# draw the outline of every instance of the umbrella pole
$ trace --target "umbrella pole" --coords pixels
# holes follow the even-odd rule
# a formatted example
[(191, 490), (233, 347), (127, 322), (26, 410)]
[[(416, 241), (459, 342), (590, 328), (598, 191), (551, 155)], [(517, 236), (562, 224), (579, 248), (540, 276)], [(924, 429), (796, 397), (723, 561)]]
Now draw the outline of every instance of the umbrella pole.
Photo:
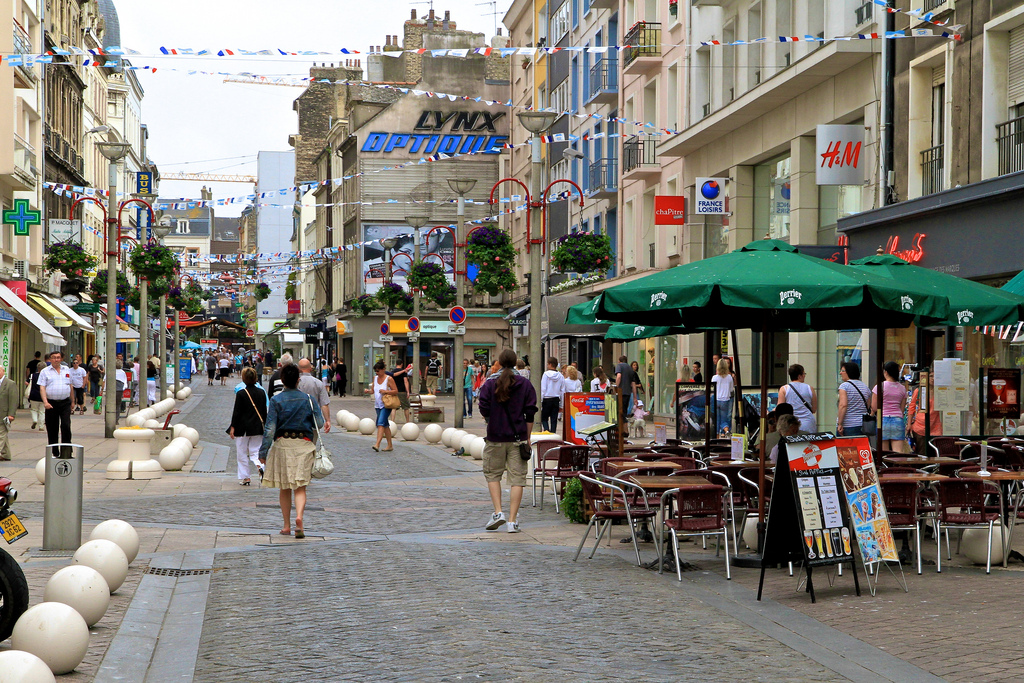
[(882, 425), (884, 412), (884, 375), (885, 353), (885, 344), (886, 328), (881, 328), (877, 330), (877, 338), (878, 368), (876, 380), (876, 385), (878, 389), (877, 396), (878, 409), (876, 412), (877, 420), (876, 429), (876, 449), (879, 458), (881, 458), (883, 447), (883, 429)]
[[(734, 367), (736, 378), (736, 400), (733, 407), (735, 414), (735, 424), (738, 426), (742, 425), (744, 435), (746, 432), (746, 426), (744, 418), (742, 387), (743, 386), (739, 359), (737, 331), (734, 328), (731, 332), (732, 339)], [(740, 430), (736, 429), (734, 433)]]
[[(763, 545), (765, 534), (765, 507), (766, 461), (767, 457), (766, 448), (767, 413), (768, 397), (768, 384), (769, 376), (768, 369), (770, 358), (767, 335), (768, 331), (767, 322), (762, 325), (761, 354), (761, 378), (760, 423), (759, 458), (758, 493), (758, 554), (763, 553)], [(782, 448), (779, 457), (783, 456)]]
[(712, 432), (713, 427), (711, 398), (712, 380), (712, 374), (716, 370), (707, 365), (713, 355), (712, 342), (712, 336), (713, 332), (709, 331), (704, 333), (705, 342), (704, 347), (704, 366), (705, 392), (705, 462), (710, 464), (710, 442), (713, 437)]

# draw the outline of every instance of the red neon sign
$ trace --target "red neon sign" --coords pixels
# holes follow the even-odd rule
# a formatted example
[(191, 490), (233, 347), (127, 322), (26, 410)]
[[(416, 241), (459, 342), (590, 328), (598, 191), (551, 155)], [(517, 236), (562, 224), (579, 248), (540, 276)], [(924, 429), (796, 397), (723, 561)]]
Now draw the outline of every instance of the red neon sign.
[(922, 243), (927, 234), (924, 233), (916, 233), (914, 237), (912, 245), (910, 249), (900, 250), (900, 238), (897, 236), (890, 236), (887, 241), (885, 253), (889, 254), (913, 264), (919, 263), (923, 258), (925, 254)]

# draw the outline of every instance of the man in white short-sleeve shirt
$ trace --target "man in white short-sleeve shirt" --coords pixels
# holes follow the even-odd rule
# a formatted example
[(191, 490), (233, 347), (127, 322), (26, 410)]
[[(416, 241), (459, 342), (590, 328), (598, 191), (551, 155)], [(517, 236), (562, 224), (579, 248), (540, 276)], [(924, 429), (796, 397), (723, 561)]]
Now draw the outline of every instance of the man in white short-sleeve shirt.
[[(44, 418), (49, 444), (70, 443), (72, 438), (71, 425), (71, 414), (73, 383), (70, 368), (63, 364), (63, 353), (55, 350), (47, 357), (48, 365), (41, 372), (37, 382), (45, 411)], [(53, 456), (60, 457), (59, 449), (53, 448)]]

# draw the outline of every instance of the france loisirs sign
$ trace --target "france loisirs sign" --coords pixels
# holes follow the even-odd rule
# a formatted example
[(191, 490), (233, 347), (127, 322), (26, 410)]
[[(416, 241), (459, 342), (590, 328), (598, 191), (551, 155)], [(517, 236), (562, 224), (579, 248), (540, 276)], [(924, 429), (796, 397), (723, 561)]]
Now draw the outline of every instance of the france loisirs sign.
[(866, 155), (862, 154), (864, 143), (864, 127), (859, 125), (818, 125), (816, 133), (816, 150), (817, 156), (816, 185), (862, 185), (865, 179), (865, 168), (868, 162)]

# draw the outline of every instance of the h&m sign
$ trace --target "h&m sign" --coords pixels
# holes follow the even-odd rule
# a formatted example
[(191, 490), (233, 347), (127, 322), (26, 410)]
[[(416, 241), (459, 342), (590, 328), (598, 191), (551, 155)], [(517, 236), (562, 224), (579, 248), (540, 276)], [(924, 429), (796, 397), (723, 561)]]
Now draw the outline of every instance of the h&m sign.
[(864, 127), (860, 125), (818, 125), (816, 131), (816, 144), (817, 160), (816, 185), (862, 185), (865, 178), (866, 155), (862, 155), (864, 141)]
[(500, 153), (502, 146), (509, 140), (507, 135), (498, 134), (496, 123), (505, 116), (504, 112), (495, 113), (483, 111), (458, 111), (448, 112), (424, 109), (415, 125), (413, 133), (372, 132), (368, 134), (361, 148), (361, 152), (406, 152), (410, 154), (464, 154), (473, 152)]

